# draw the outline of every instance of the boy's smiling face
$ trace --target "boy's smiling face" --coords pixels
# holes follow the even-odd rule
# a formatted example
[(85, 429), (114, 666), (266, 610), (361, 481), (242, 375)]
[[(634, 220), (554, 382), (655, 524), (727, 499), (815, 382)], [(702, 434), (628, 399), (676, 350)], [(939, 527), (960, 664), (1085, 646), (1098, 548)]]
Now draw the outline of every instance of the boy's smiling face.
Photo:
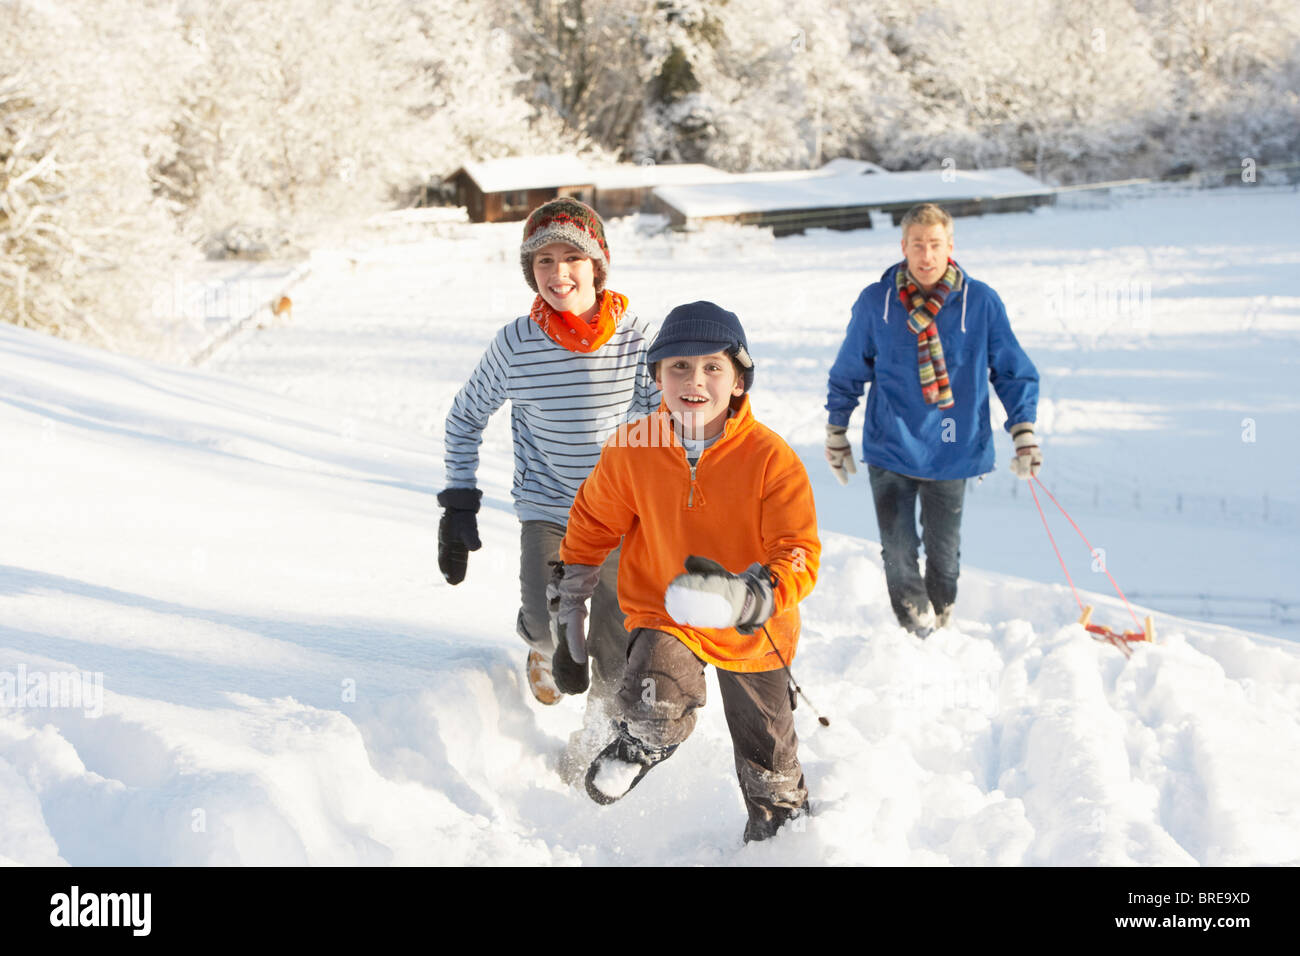
[(592, 259), (577, 248), (565, 242), (555, 242), (542, 247), (533, 254), (532, 261), (533, 274), (539, 291), (545, 301), (557, 311), (572, 313), (583, 317), (595, 307), (594, 266)]
[(729, 355), (724, 350), (709, 355), (667, 357), (658, 362), (655, 377), (668, 410), (686, 437), (698, 440), (712, 438), (721, 432), (727, 420), (731, 398), (744, 394), (744, 385)]

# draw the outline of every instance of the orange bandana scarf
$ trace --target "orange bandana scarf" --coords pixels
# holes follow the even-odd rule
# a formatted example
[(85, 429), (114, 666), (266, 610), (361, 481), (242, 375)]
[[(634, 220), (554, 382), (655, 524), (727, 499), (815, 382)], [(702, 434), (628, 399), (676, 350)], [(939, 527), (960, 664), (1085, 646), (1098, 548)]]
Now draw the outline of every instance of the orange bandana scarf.
[(556, 311), (539, 294), (535, 299), (529, 314), (531, 319), (555, 342), (570, 351), (577, 353), (587, 353), (595, 351), (611, 337), (627, 307), (628, 301), (627, 297), (607, 289), (601, 292), (598, 298), (599, 310), (589, 323), (573, 313)]

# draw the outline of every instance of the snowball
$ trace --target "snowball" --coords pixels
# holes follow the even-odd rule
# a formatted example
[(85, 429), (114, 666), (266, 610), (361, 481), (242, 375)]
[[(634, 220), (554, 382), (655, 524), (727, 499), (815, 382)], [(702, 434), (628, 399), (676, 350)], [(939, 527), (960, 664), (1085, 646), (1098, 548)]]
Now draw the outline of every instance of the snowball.
[(669, 587), (665, 596), (665, 610), (674, 621), (699, 627), (722, 628), (731, 627), (735, 621), (735, 612), (730, 602), (720, 594), (675, 584)]

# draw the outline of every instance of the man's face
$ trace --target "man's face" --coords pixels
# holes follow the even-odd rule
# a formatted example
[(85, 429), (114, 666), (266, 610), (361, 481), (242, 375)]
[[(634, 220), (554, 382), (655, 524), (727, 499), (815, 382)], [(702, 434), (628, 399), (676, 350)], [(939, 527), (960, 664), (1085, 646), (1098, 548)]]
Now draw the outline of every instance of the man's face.
[(902, 242), (902, 249), (906, 259), (908, 270), (924, 291), (928, 292), (942, 277), (947, 267), (947, 262), (953, 250), (952, 236), (943, 224), (927, 226), (914, 224), (909, 226)]
[(722, 431), (728, 416), (730, 399), (744, 394), (744, 382), (739, 378), (729, 355), (721, 351), (710, 355), (669, 357), (657, 362), (656, 380), (668, 410), (687, 437), (695, 439), (710, 438)]

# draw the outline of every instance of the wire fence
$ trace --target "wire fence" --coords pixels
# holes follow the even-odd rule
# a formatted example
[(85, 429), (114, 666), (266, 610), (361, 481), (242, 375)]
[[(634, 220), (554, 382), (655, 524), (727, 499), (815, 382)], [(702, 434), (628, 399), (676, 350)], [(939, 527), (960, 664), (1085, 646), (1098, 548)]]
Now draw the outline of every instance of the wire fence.
[(1267, 597), (1238, 596), (1191, 592), (1126, 591), (1130, 600), (1182, 617), (1206, 620), (1241, 620), (1260, 621), (1280, 625), (1300, 625), (1300, 601)]
[[(1245, 527), (1300, 528), (1300, 506), (1291, 499), (1280, 500), (1268, 494), (1217, 493), (1159, 489), (1138, 485), (1135, 478), (1130, 485), (1079, 480), (1058, 474), (1051, 479), (1051, 490), (1072, 507), (1113, 514), (1128, 513), (1170, 518), (1217, 522)], [(981, 487), (990, 494), (1005, 494), (1012, 498), (1029, 497), (1023, 481), (1012, 476), (996, 474), (987, 477)]]
[[(239, 334), (270, 315), (273, 303), (305, 279), (311, 273), (311, 266), (309, 262), (290, 266), (287, 271), (261, 277), (255, 285), (241, 275), (233, 276), (201, 288), (197, 298), (223, 302), (238, 302), (236, 307), (223, 309), (215, 318), (214, 329), (190, 355), (189, 364), (197, 367), (204, 363)], [(246, 290), (239, 293), (231, 292), (232, 287)], [(245, 287), (251, 287), (254, 291), (249, 293)]]

